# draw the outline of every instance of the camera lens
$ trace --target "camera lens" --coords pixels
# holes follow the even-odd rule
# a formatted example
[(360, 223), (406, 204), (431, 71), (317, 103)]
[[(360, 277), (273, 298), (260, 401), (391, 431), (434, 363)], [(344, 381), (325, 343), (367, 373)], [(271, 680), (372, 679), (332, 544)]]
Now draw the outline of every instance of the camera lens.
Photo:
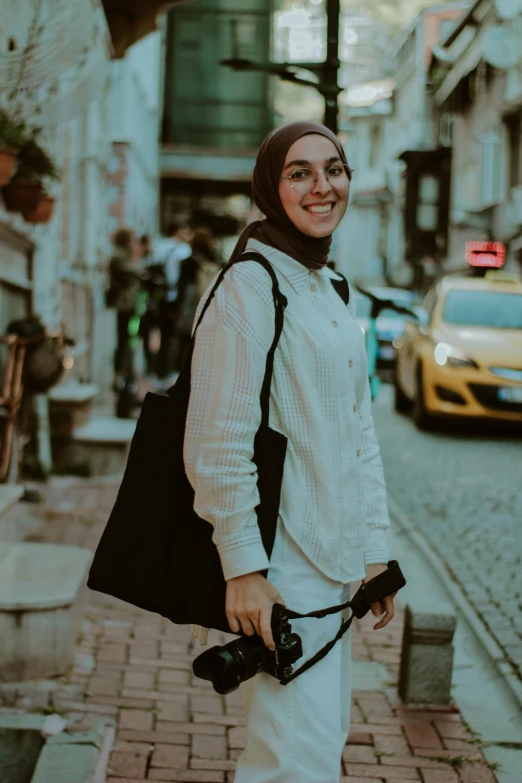
[(265, 662), (271, 654), (261, 638), (257, 636), (251, 637), (241, 637), (223, 646), (216, 646), (199, 655), (193, 662), (193, 672), (196, 677), (211, 681), (216, 692), (223, 695), (230, 693), (238, 688), (240, 683), (252, 677), (262, 670)]

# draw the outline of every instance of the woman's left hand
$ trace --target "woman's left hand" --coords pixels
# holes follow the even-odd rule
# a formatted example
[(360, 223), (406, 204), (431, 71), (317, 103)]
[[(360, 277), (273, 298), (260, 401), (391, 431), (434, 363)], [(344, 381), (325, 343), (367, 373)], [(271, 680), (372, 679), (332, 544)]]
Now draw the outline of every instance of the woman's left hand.
[[(383, 628), (391, 621), (394, 615), (394, 598), (397, 593), (395, 592), (385, 598), (380, 602), (376, 602), (369, 605), (374, 616), (381, 617), (380, 621), (373, 626), (373, 630), (377, 630)], [(362, 581), (364, 583), (375, 577), (387, 569), (387, 564), (372, 564), (366, 566), (366, 576)]]

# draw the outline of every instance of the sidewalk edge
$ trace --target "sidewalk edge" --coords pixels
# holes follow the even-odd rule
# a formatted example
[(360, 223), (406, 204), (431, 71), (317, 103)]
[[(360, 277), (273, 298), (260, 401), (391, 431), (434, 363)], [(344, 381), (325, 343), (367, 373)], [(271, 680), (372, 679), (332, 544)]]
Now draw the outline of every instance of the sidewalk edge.
[(513, 696), (522, 709), (522, 683), (513, 670), (512, 664), (506, 660), (505, 654), (496, 639), (486, 627), (480, 617), (470, 605), (468, 599), (440, 556), (424, 538), (407, 515), (400, 508), (394, 499), (388, 494), (388, 502), (390, 513), (399, 528), (404, 532), (427, 560), (443, 584), (453, 603), (465, 618), (472, 630), (508, 686)]

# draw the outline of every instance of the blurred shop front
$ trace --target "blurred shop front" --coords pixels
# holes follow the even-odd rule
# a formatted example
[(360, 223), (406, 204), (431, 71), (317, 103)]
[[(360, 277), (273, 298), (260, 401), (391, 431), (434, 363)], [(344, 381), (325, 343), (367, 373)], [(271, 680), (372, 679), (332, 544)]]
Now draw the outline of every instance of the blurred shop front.
[(271, 0), (194, 0), (190, 4), (177, 6), (168, 13), (161, 161), (161, 229), (167, 232), (169, 222), (175, 218), (207, 218), (216, 234), (222, 236), (236, 233), (239, 222), (245, 218), (249, 203), (251, 176), (258, 146), (273, 126), (273, 100), (269, 77), (264, 73), (236, 72), (219, 65), (220, 61), (232, 57), (240, 57), (263, 63), (270, 59)]

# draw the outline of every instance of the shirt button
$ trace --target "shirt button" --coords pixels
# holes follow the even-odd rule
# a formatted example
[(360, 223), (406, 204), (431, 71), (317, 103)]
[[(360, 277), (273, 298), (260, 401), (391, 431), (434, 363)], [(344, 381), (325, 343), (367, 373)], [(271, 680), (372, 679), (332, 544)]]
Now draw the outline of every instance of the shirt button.
[(353, 412), (356, 412), (357, 410), (357, 406), (355, 403), (353, 406)]
[(333, 322), (332, 320), (332, 324), (334, 327), (338, 327), (338, 322), (334, 320)]
[(351, 360), (349, 360), (348, 364), (350, 368), (353, 366), (353, 361)]
[(356, 453), (359, 458), (361, 453), (359, 449), (358, 448)]
[(314, 284), (313, 283), (310, 287), (310, 290), (315, 293), (318, 290), (316, 285)]

